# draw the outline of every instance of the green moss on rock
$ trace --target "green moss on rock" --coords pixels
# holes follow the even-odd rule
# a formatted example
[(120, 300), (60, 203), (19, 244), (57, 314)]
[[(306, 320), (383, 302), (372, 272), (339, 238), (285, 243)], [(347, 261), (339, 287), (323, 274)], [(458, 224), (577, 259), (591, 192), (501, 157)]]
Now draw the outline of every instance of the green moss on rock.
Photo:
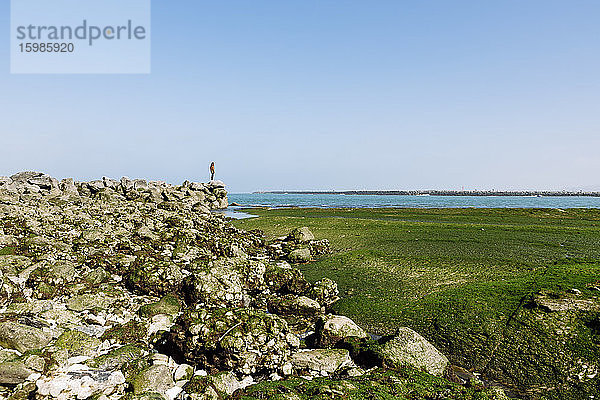
[(91, 367), (106, 370), (113, 370), (121, 368), (125, 364), (135, 361), (142, 357), (144, 353), (142, 349), (133, 345), (125, 345), (106, 354), (87, 361), (87, 364)]
[(177, 314), (180, 310), (181, 306), (180, 301), (177, 297), (169, 294), (160, 299), (158, 302), (153, 303), (142, 306), (139, 311), (140, 316), (150, 318), (155, 315), (162, 314), (172, 315)]
[(80, 331), (74, 330), (64, 332), (60, 335), (55, 344), (56, 347), (60, 349), (65, 349), (69, 351), (69, 356), (86, 356), (94, 354), (96, 350), (102, 342), (97, 338), (88, 335)]
[(125, 344), (143, 343), (148, 331), (148, 327), (145, 323), (132, 320), (122, 325), (114, 326), (104, 332), (101, 338), (103, 340), (114, 340), (120, 343)]

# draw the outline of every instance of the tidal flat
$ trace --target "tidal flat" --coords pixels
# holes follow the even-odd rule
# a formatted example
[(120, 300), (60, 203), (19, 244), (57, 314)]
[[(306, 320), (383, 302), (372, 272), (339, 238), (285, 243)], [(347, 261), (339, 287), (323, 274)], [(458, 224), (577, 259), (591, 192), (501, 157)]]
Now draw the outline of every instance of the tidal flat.
[(410, 327), (421, 334), (447, 355), (451, 362), (482, 374), (484, 378), (502, 383), (517, 395), (532, 398), (587, 398), (598, 393), (598, 362), (600, 351), (600, 209), (295, 209), (245, 209), (259, 218), (236, 221), (235, 225), (246, 230), (261, 229), (269, 239), (280, 236), (294, 227), (308, 226), (317, 238), (329, 238), (333, 253), (299, 266), (307, 279), (314, 281), (327, 276), (338, 283), (341, 300), (332, 307), (334, 312), (351, 318), (372, 334), (391, 335), (398, 326)]

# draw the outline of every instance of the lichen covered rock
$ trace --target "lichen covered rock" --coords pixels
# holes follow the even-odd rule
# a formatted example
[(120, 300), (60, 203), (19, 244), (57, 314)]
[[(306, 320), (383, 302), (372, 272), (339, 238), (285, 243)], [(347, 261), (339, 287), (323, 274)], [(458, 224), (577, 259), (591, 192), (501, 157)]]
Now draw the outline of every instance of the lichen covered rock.
[(178, 319), (177, 324), (173, 330), (172, 341), (187, 361), (197, 366), (210, 370), (235, 370), (245, 374), (263, 374), (276, 371), (285, 363), (291, 352), (297, 344), (293, 338), (288, 337), (289, 331), (286, 321), (275, 315), (243, 308), (214, 310), (188, 311)]
[(423, 370), (433, 375), (442, 376), (449, 363), (448, 359), (441, 353), (430, 343), (420, 335), (408, 327), (399, 328), (394, 338), (384, 344), (381, 349), (380, 353), (383, 358), (385, 364), (394, 367), (399, 367), (408, 366)]
[(22, 353), (32, 350), (36, 350), (44, 347), (51, 341), (51, 335), (39, 328), (37, 328), (10, 321), (0, 323), (0, 345), (6, 348), (18, 350)]
[(330, 315), (323, 316), (316, 322), (316, 344), (320, 347), (330, 347), (334, 346), (339, 342), (349, 338), (367, 338), (368, 334), (353, 321), (349, 318), (344, 316), (330, 314)]
[(332, 374), (344, 366), (350, 365), (351, 361), (348, 350), (344, 349), (314, 349), (310, 350), (300, 351), (293, 354), (290, 359), (292, 366), (297, 370), (304, 370), (316, 373), (320, 376)]

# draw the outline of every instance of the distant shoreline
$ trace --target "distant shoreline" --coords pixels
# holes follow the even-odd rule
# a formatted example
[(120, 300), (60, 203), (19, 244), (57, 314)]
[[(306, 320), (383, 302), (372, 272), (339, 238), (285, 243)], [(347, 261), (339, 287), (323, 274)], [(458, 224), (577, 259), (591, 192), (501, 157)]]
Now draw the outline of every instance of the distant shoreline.
[(423, 190), (405, 191), (383, 190), (351, 190), (349, 191), (256, 191), (252, 194), (308, 194), (313, 195), (317, 194), (348, 195), (405, 195), (417, 196), (421, 195), (440, 196), (497, 196), (544, 197), (555, 196), (600, 197), (600, 192), (586, 192), (580, 191), (576, 192), (570, 191), (475, 191), (435, 190)]

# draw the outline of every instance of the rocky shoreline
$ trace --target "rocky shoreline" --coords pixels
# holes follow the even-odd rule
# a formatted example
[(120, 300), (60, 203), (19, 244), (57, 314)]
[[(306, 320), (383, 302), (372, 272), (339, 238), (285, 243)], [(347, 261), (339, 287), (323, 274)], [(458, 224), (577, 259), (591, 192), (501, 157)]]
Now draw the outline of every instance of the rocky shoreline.
[(180, 185), (171, 185), (161, 181), (148, 181), (141, 179), (131, 179), (127, 177), (123, 177), (119, 180), (104, 177), (100, 180), (95, 180), (88, 182), (76, 182), (71, 178), (67, 178), (60, 181), (44, 173), (29, 171), (16, 174), (10, 177), (0, 177), (0, 191), (15, 194), (37, 194), (48, 197), (63, 196), (88, 197), (103, 200), (134, 200), (158, 203), (173, 201), (195, 204), (194, 206), (209, 209), (223, 209), (228, 207), (227, 194), (223, 182), (216, 180), (205, 183), (190, 182), (186, 181)]
[(548, 190), (540, 191), (533, 191), (529, 190), (523, 191), (506, 191), (484, 190), (351, 190), (349, 191), (262, 191), (253, 193), (268, 194), (302, 194), (321, 195), (326, 194), (349, 195), (390, 195), (413, 196), (425, 196), (429, 195), (434, 196), (505, 196), (542, 197), (553, 197), (558, 196), (575, 197), (579, 196), (588, 197), (600, 197), (600, 192), (596, 191), (552, 191)]
[[(348, 317), (330, 314), (331, 305), (338, 300), (337, 284), (326, 278), (310, 284), (293, 264), (307, 262), (330, 251), (327, 239), (317, 240), (307, 228), (296, 229), (286, 236), (268, 242), (260, 232), (235, 229), (224, 217), (209, 211), (227, 207), (227, 193), (223, 182), (169, 184), (124, 178), (118, 181), (107, 178), (90, 182), (59, 181), (43, 173), (27, 172), (0, 178), (0, 398), (13, 400), (38, 399), (151, 399), (219, 399), (241, 395), (256, 384), (302, 378), (308, 381), (331, 377), (344, 387), (324, 396), (320, 392), (305, 398), (341, 398), (359, 390), (359, 377), (390, 386), (399, 385), (397, 375), (378, 375), (392, 371), (419, 370), (423, 376), (446, 377), (465, 385), (455, 385), (446, 380), (436, 381), (443, 393), (460, 393), (463, 398), (506, 398), (499, 388), (486, 389), (476, 377), (449, 365), (448, 359), (416, 332), (399, 326), (396, 335), (376, 341)], [(296, 395), (281, 393), (265, 398), (296, 399)]]

